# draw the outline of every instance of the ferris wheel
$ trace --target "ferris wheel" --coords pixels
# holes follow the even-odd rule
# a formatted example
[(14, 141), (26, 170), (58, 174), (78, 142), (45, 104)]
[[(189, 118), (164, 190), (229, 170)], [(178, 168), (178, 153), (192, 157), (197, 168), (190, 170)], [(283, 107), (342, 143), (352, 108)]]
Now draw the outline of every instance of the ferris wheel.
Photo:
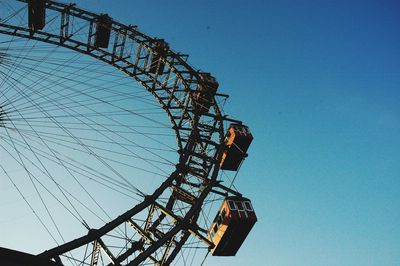
[[(1, 0), (0, 5), (0, 173), (4, 200), (2, 212), (7, 214), (2, 221), (5, 241), (19, 238), (13, 228), (22, 227), (29, 231), (37, 225), (35, 232), (40, 238), (26, 240), (28, 233), (21, 233), (24, 244), (18, 251), (0, 248), (0, 260), (18, 261), (22, 265), (98, 265), (164, 265), (177, 264), (192, 265), (210, 253), (215, 256), (234, 256), (257, 220), (251, 201), (236, 190), (229, 179), (230, 173), (236, 174), (242, 163), (253, 137), (249, 129), (241, 121), (229, 118), (222, 110), (228, 96), (217, 92), (219, 84), (210, 73), (197, 71), (187, 63), (188, 56), (171, 50), (166, 40), (151, 37), (143, 33), (135, 26), (122, 24), (105, 14), (96, 14), (79, 8), (75, 5), (46, 0)], [(33, 255), (23, 253), (27, 240), (32, 247), (42, 242), (49, 243)]]

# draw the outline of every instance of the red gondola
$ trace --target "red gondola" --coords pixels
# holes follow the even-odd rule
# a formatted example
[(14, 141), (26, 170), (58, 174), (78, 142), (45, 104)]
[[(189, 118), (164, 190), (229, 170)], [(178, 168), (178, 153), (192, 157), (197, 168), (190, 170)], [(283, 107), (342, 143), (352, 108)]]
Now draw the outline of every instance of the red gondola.
[(224, 170), (230, 170), (237, 171), (242, 161), (246, 157), (246, 153), (253, 139), (253, 137), (250, 131), (247, 126), (242, 125), (238, 124), (231, 124), (225, 137), (225, 144), (226, 148), (223, 153), (222, 158), (220, 164), (220, 168)]
[(110, 39), (112, 23), (111, 19), (108, 15), (104, 14), (102, 15), (101, 15), (97, 18), (96, 29), (94, 44), (95, 47), (106, 48), (108, 47)]
[(219, 86), (219, 84), (215, 78), (209, 74), (200, 74), (200, 81), (196, 91), (193, 97), (195, 101), (194, 102), (194, 107), (199, 113), (203, 114), (208, 112), (212, 104), (213, 100), (214, 97)]
[(162, 39), (158, 39), (160, 40), (155, 41), (155, 47), (150, 61), (149, 72), (155, 74), (161, 75), (163, 73), (165, 65), (164, 61), (160, 58), (167, 56), (166, 55), (169, 49), (169, 44)]
[(249, 199), (242, 197), (226, 197), (218, 213), (215, 218), (208, 235), (209, 239), (215, 246), (211, 249), (212, 256), (233, 256), (235, 255), (247, 236), (256, 222), (257, 218), (255, 212)]
[(46, 1), (44, 0), (29, 0), (28, 3), (28, 20), (29, 28), (34, 31), (43, 29), (45, 25), (46, 11)]

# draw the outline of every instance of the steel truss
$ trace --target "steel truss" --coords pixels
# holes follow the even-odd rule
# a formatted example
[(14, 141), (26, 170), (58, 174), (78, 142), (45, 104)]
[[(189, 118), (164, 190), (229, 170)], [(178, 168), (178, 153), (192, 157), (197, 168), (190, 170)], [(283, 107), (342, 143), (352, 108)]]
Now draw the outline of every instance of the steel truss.
[[(235, 192), (226, 188), (216, 181), (219, 170), (219, 163), (223, 147), (224, 135), (223, 122), (229, 119), (221, 114), (217, 101), (213, 100), (211, 109), (206, 113), (199, 112), (195, 107), (196, 101), (194, 94), (199, 86), (203, 85), (200, 77), (201, 73), (193, 69), (186, 61), (188, 56), (175, 52), (168, 48), (161, 57), (157, 46), (159, 39), (150, 37), (140, 32), (136, 26), (125, 25), (110, 18), (111, 36), (108, 48), (101, 48), (95, 45), (95, 31), (101, 16), (81, 9), (73, 5), (64, 4), (53, 1), (46, 1), (46, 16), (53, 19), (52, 27), (45, 26), (42, 30), (33, 30), (27, 25), (12, 24), (13, 20), (0, 21), (0, 33), (44, 42), (64, 47), (95, 58), (115, 67), (140, 83), (146, 90), (152, 94), (167, 114), (175, 132), (178, 145), (179, 161), (174, 172), (150, 195), (146, 196), (142, 202), (102, 227), (90, 230), (86, 235), (42, 253), (39, 256), (58, 262), (61, 266), (70, 261), (79, 261), (83, 265), (97, 265), (101, 258), (107, 258), (110, 265), (138, 265), (151, 262), (157, 265), (169, 265), (176, 257), (190, 235), (196, 236), (207, 246), (212, 246), (207, 237), (207, 230), (196, 225), (204, 201), (210, 193), (226, 194)], [(151, 58), (158, 55), (160, 59), (154, 74), (148, 71)], [(125, 236), (119, 239), (114, 237), (115, 230), (124, 230)], [(27, 4), (28, 0), (17, 0), (22, 6)], [(161, 202), (161, 197), (169, 199)]]

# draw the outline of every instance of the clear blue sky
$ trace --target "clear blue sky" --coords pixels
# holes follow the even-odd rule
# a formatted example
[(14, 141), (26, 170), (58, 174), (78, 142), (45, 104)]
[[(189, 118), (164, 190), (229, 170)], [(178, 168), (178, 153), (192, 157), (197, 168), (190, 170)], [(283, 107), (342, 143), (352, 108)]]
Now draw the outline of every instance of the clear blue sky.
[(236, 257), (224, 260), (208, 259), (206, 265), (270, 265), (274, 266), (347, 265), (400, 265), (400, 145), (400, 14), (400, 4), (396, 1), (229, 1), (154, 1), (150, 4), (145, 1), (114, 1), (112, 6), (106, 1), (85, 1), (81, 4), (93, 10), (107, 12), (127, 23), (137, 24), (145, 32), (151, 35), (165, 38), (175, 50), (191, 54), (190, 61), (195, 67), (212, 72), (219, 79), (221, 91), (231, 95), (226, 111), (248, 123), (255, 136), (248, 159), (241, 170), (236, 185), (245, 195), (252, 198), (258, 214), (259, 222)]
[(167, 1), (77, 0), (79, 6), (98, 13), (106, 13), (123, 23), (136, 25), (147, 34), (166, 39), (174, 50), (190, 54), (189, 62), (195, 67), (212, 73), (220, 82), (220, 91), (231, 95), (225, 111), (248, 124), (255, 137), (247, 159), (240, 172), (235, 185), (246, 196), (252, 199), (259, 221), (236, 257), (220, 259), (208, 258), (205, 265), (325, 266), (333, 265), (350, 266), (360, 265), (393, 266), (400, 265), (400, 33), (400, 3), (396, 1), (343, 1), (319, 0), (308, 1), (180, 0)]

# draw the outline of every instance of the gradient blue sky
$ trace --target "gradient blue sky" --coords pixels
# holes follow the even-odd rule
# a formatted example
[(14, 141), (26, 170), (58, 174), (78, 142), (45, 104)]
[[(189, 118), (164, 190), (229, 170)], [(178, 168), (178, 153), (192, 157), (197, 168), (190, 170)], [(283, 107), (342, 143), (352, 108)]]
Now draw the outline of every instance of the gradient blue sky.
[(236, 257), (222, 260), (209, 258), (205, 265), (270, 265), (274, 266), (347, 265), (400, 265), (400, 137), (400, 31), (400, 5), (398, 1), (230, 1), (224, 0), (182, 1), (116, 1), (85, 1), (78, 3), (97, 12), (106, 12), (124, 22), (138, 25), (145, 32), (151, 35), (165, 38), (175, 50), (190, 54), (190, 62), (197, 68), (212, 72), (219, 79), (221, 91), (232, 95), (225, 110), (249, 124), (255, 136), (250, 154), (237, 179), (236, 186), (247, 196), (252, 198), (259, 217), (259, 222)]
[(107, 13), (123, 22), (137, 25), (148, 34), (166, 39), (174, 50), (190, 54), (191, 65), (216, 75), (221, 85), (220, 90), (231, 95), (226, 111), (247, 123), (256, 137), (250, 151), (250, 155), (240, 172), (236, 185), (245, 195), (253, 199), (260, 220), (236, 257), (222, 260), (209, 258), (205, 265), (400, 265), (400, 231), (398, 224), (400, 217), (400, 105), (400, 41), (399, 37), (400, 5), (397, 1), (193, 1), (121, 1), (103, 1), (86, 0), (76, 2), (81, 6), (93, 11)]
[(138, 25), (144, 33), (166, 39), (174, 50), (190, 54), (189, 62), (195, 67), (213, 73), (220, 83), (220, 91), (231, 96), (225, 110), (232, 116), (243, 120), (251, 129), (255, 137), (247, 159), (236, 180), (236, 187), (253, 201), (259, 221), (236, 257), (223, 259), (209, 258), (204, 265), (269, 265), (273, 266), (386, 265), (400, 265), (400, 107), (400, 3), (396, 1), (343, 1), (319, 0), (312, 1), (176, 0), (170, 1), (78, 0), (79, 6), (98, 13), (106, 13), (124, 23)]

